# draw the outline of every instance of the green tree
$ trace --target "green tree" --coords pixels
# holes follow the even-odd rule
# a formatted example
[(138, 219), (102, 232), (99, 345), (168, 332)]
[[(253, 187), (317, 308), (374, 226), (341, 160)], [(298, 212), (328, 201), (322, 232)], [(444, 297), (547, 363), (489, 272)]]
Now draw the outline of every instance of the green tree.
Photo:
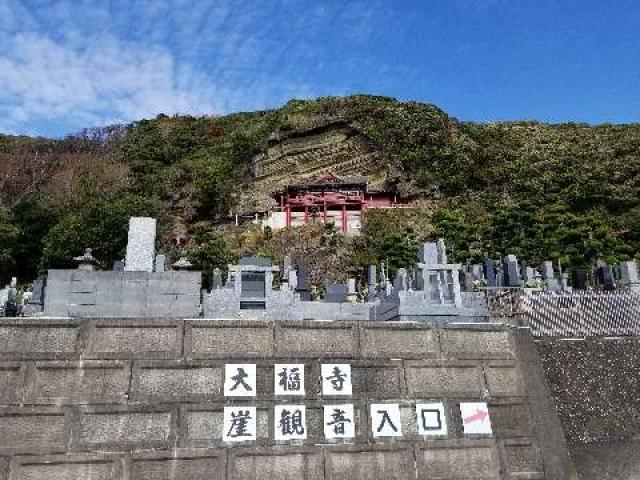
[(203, 282), (205, 287), (211, 287), (212, 272), (214, 268), (219, 268), (224, 276), (228, 273), (228, 265), (233, 263), (237, 260), (236, 256), (232, 254), (223, 238), (208, 228), (197, 228), (190, 240), (190, 249), (188, 257), (195, 268), (203, 272)]
[(0, 211), (0, 284), (4, 285), (8, 278), (10, 278), (16, 267), (15, 250), (20, 235), (20, 231), (18, 227), (14, 225), (9, 215), (5, 212)]
[(158, 204), (151, 199), (134, 196), (128, 196), (108, 201), (100, 199), (88, 203), (81, 209), (67, 214), (49, 230), (44, 239), (44, 245), (41, 265), (42, 269), (53, 268), (68, 268), (74, 266), (73, 257), (82, 254), (85, 248), (93, 248), (93, 254), (101, 263), (102, 267), (107, 268), (115, 261), (124, 257), (126, 247), (128, 230), (128, 221), (131, 216), (156, 216), (158, 212)]

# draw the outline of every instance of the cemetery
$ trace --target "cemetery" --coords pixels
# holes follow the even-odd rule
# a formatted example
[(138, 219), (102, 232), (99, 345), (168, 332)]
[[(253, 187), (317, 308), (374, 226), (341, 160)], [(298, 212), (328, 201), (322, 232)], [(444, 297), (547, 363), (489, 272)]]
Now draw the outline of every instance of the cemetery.
[(640, 306), (638, 271), (634, 261), (611, 266), (600, 263), (594, 271), (560, 271), (549, 261), (536, 268), (509, 254), (500, 262), (488, 260), (481, 264), (450, 264), (443, 240), (422, 244), (415, 264), (405, 266), (391, 279), (385, 264), (369, 266), (364, 287), (351, 278), (344, 284), (328, 284), (323, 298), (313, 298), (304, 263), (296, 266), (288, 256), (281, 266), (264, 257), (246, 257), (229, 267), (226, 277), (214, 269), (210, 289), (203, 288), (202, 274), (184, 257), (171, 264), (155, 249), (156, 221), (152, 218), (131, 217), (126, 258), (108, 271), (100, 270), (90, 248), (75, 258), (77, 269), (52, 269), (25, 293), (18, 291), (16, 279), (0, 292), (3, 316), (0, 325), (0, 479), (268, 479), (547, 479), (608, 478), (586, 475), (621, 467), (612, 457), (629, 451), (623, 471), (638, 469), (633, 438), (640, 433), (637, 422), (629, 422), (638, 408), (615, 397), (633, 394), (627, 377), (640, 363), (637, 341)]

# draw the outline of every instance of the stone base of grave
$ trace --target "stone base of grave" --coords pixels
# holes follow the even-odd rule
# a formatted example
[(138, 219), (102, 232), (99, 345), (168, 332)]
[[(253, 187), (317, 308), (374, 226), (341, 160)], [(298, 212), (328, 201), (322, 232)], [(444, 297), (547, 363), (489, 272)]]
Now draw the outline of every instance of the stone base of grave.
[(200, 316), (201, 272), (175, 271), (157, 272), (125, 271), (49, 270), (44, 305), (44, 315), (55, 317), (138, 317), (191, 318)]

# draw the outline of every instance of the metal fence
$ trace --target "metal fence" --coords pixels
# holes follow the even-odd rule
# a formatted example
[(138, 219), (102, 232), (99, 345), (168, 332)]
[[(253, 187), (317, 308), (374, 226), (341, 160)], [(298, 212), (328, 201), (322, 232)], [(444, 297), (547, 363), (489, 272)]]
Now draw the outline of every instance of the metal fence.
[(585, 336), (617, 336), (640, 335), (640, 294), (632, 292), (575, 291), (571, 293), (538, 292), (521, 295), (519, 299), (520, 304), (518, 308), (523, 312), (525, 320), (531, 328), (534, 336), (580, 337)]

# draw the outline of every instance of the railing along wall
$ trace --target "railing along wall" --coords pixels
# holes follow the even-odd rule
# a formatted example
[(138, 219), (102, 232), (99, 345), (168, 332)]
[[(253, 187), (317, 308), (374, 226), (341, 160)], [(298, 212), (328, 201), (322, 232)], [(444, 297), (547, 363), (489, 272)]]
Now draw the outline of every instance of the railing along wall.
[(586, 336), (617, 336), (636, 335), (640, 334), (640, 295), (633, 292), (576, 291), (569, 293), (538, 292), (521, 296), (521, 307), (526, 320), (535, 336), (581, 337)]

